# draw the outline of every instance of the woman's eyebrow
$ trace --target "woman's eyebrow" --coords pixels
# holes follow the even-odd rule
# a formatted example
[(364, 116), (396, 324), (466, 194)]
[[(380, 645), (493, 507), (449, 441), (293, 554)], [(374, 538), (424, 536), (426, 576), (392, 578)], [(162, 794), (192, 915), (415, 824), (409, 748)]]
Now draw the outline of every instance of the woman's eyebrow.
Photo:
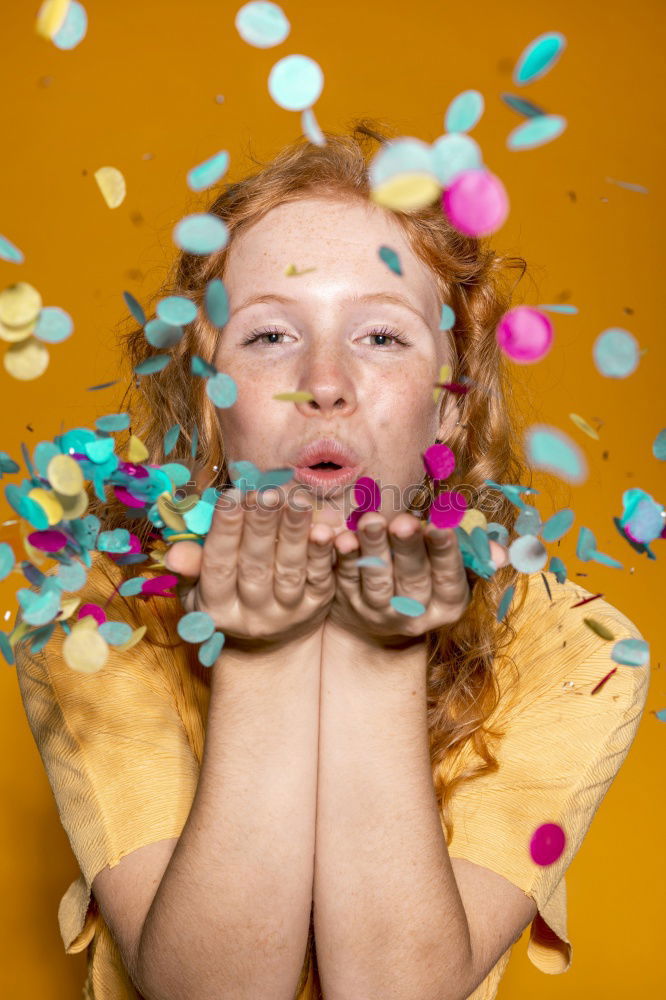
[[(345, 306), (351, 304), (362, 304), (380, 301), (400, 306), (408, 309), (416, 315), (426, 326), (430, 326), (429, 322), (420, 310), (408, 299), (398, 293), (380, 292), (371, 293), (354, 294), (343, 299), (341, 305)], [(301, 301), (295, 298), (275, 293), (261, 293), (246, 299), (237, 309), (233, 310), (234, 314), (253, 305), (262, 303), (277, 302), (284, 304), (295, 304)]]

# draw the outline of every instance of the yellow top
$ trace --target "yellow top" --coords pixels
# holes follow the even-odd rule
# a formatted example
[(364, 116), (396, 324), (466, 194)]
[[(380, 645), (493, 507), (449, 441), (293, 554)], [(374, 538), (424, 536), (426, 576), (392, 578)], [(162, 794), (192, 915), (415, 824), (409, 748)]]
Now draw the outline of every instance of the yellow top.
[[(520, 579), (514, 602), (520, 608), (513, 618), (517, 633), (508, 652), (520, 676), (517, 688), (504, 655), (497, 665), (502, 697), (488, 723), (505, 734), (494, 747), (499, 770), (462, 783), (452, 797), (453, 838), (448, 852), (496, 871), (532, 897), (538, 906), (526, 950), (531, 962), (545, 973), (565, 973), (571, 964), (572, 946), (567, 936), (565, 872), (576, 854), (598, 808), (633, 742), (645, 705), (651, 668), (617, 665), (609, 658), (614, 642), (603, 639), (582, 622), (587, 615), (609, 627), (616, 639), (642, 636), (634, 624), (603, 598), (574, 609), (570, 606), (591, 594), (569, 579), (560, 586), (553, 573), (545, 573), (554, 599), (550, 602), (539, 572)], [(96, 873), (143, 845), (180, 835), (190, 812), (201, 766), (210, 691), (210, 671), (199, 664), (184, 642), (169, 650), (154, 643), (179, 641), (174, 629), (168, 630), (156, 610), (175, 609), (175, 599), (155, 598), (143, 605), (151, 636), (125, 654), (113, 650), (102, 670), (86, 675), (68, 668), (61, 655), (63, 632), (58, 627), (43, 650), (31, 655), (23, 642), (17, 649), (17, 675), (24, 707), (56, 801), (59, 815), (82, 874), (64, 892), (57, 915), (66, 953), (88, 952), (88, 974), (83, 996), (91, 1000), (139, 999), (90, 889)], [(565, 850), (555, 863), (545, 868), (533, 862), (528, 847), (535, 828), (546, 822), (558, 823), (566, 833)], [(295, 1000), (321, 1000), (312, 921), (307, 951)], [(512, 949), (507, 951), (472, 995), (473, 1000), (493, 1000)], [(85, 600), (103, 604), (111, 592), (110, 584), (91, 570), (85, 590)], [(133, 599), (115, 597), (107, 609), (110, 619), (128, 621)], [(473, 750), (467, 746), (458, 760), (461, 769), (472, 763)], [(594, 696), (590, 691), (615, 666), (617, 670)]]

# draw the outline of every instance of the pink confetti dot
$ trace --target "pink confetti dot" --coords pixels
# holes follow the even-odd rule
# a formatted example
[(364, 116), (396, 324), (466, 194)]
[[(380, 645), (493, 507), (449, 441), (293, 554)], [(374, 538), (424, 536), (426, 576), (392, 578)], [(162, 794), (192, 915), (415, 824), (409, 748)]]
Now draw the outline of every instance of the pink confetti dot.
[(174, 586), (178, 583), (178, 576), (171, 574), (165, 574), (148, 580), (143, 583), (141, 592), (146, 595), (165, 596), (163, 592)]
[(463, 171), (457, 175), (449, 187), (444, 190), (442, 197), (442, 208), (445, 215), (454, 227), (463, 234), (477, 237), (491, 234), (500, 228), (508, 216), (509, 204), (507, 192), (499, 178), (483, 167)]
[(455, 456), (452, 450), (448, 446), (438, 443), (432, 445), (424, 452), (422, 457), (425, 469), (428, 475), (435, 480), (445, 480), (451, 475), (455, 468)]
[(434, 498), (428, 513), (428, 520), (438, 528), (443, 529), (456, 527), (462, 520), (468, 507), (466, 497), (458, 491), (444, 491)]
[(119, 470), (128, 475), (137, 478), (145, 478), (149, 476), (149, 472), (144, 466), (122, 461), (119, 464)]
[(54, 529), (47, 529), (33, 532), (28, 535), (28, 542), (36, 549), (47, 552), (53, 552), (58, 551), (66, 546), (68, 542), (68, 537), (61, 531)]
[(126, 488), (116, 485), (113, 488), (116, 498), (128, 507), (135, 508), (142, 508), (146, 506), (147, 501), (134, 496)]
[(81, 606), (78, 610), (77, 618), (80, 619), (88, 615), (94, 617), (98, 625), (102, 624), (107, 620), (107, 616), (103, 608), (96, 604), (90, 603)]
[(496, 336), (499, 346), (508, 357), (519, 363), (531, 363), (541, 360), (551, 348), (554, 334), (552, 323), (548, 316), (538, 310), (528, 306), (517, 306), (504, 314), (497, 327)]
[(537, 828), (531, 838), (530, 849), (531, 856), (535, 863), (542, 866), (548, 866), (554, 863), (561, 855), (564, 849), (566, 838), (564, 831), (559, 825), (552, 823), (546, 823)]
[(117, 553), (107, 552), (108, 556), (115, 560), (120, 559), (131, 553), (137, 553), (141, 552), (141, 540), (134, 534), (130, 532), (130, 548), (127, 552)]

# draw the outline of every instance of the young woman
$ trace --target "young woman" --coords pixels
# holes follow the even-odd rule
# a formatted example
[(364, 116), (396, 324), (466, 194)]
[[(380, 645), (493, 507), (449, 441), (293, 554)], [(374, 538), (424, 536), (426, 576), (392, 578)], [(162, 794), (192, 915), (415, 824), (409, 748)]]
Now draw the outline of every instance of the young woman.
[[(163, 435), (176, 422), (188, 430), (168, 460), (187, 463), (195, 441), (194, 493), (214, 484), (222, 493), (206, 541), (158, 542), (151, 522), (130, 520), (122, 503), (92, 504), (107, 529), (127, 525), (179, 578), (184, 609), (207, 611), (227, 640), (212, 668), (205, 668), (176, 631), (181, 601), (119, 597), (116, 587), (132, 571), (97, 553), (83, 599), (148, 629), (141, 643), (125, 654), (113, 650), (103, 669), (85, 676), (67, 667), (57, 633), (39, 654), (17, 649), (18, 676), (26, 712), (81, 873), (60, 902), (59, 920), (66, 951), (88, 953), (87, 997), (197, 998), (457, 1000), (494, 998), (513, 944), (530, 924), (529, 958), (546, 973), (566, 972), (571, 962), (564, 875), (634, 739), (647, 694), (649, 667), (620, 667), (603, 687), (591, 693), (612, 667), (607, 643), (583, 624), (585, 590), (550, 573), (520, 574), (508, 561), (505, 548), (490, 542), (495, 572), (486, 578), (465, 570), (455, 532), (438, 530), (425, 517), (437, 487), (423, 472), (422, 453), (438, 440), (453, 449), (457, 465), (445, 488), (465, 490), (471, 506), (512, 533), (519, 508), (486, 482), (523, 483), (507, 366), (494, 338), (497, 322), (512, 302), (508, 273), (525, 265), (451, 229), (437, 204), (410, 215), (388, 211), (369, 199), (367, 163), (382, 135), (362, 122), (348, 135), (327, 134), (325, 147), (298, 141), (241, 183), (228, 186), (208, 209), (230, 228), (227, 246), (205, 257), (181, 252), (173, 277), (159, 293), (189, 296), (200, 308), (165, 368), (131, 389), (132, 432), (145, 442), (151, 463), (164, 464)], [(232, 488), (229, 464), (244, 460), (262, 470), (294, 466), (295, 478), (279, 489), (274, 508), (266, 494)], [(217, 409), (190, 367), (195, 354), (235, 379), (235, 404)], [(364, 475), (382, 484), (381, 505), (347, 528), (354, 482)], [(209, 280), (223, 278), (231, 310), (222, 331), (211, 324), (202, 305)], [(594, 616), (620, 638), (641, 633), (610, 603), (597, 600)], [(123, 339), (132, 368), (154, 353), (140, 326)], [(349, 470), (317, 487), (306, 467), (328, 460)], [(565, 842), (544, 861), (530, 846), (544, 828)], [(416, 618), (400, 613), (389, 602), (394, 595), (416, 598), (427, 610)], [(432, 392), (444, 364), (467, 393)], [(384, 245), (396, 251), (402, 274), (390, 269), (377, 251)], [(442, 302), (454, 309), (455, 326), (439, 330)], [(497, 622), (501, 594), (516, 586), (509, 612)], [(302, 390), (302, 402), (275, 398)]]

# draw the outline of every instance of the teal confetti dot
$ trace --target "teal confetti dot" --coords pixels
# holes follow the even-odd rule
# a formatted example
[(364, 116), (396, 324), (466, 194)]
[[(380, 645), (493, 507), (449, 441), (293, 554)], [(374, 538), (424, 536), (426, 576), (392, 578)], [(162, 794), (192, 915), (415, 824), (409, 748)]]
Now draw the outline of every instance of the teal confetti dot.
[(535, 307), (539, 310), (544, 310), (558, 313), (575, 315), (579, 312), (578, 307), (572, 304), (542, 304)]
[(593, 346), (593, 356), (595, 364), (599, 372), (606, 377), (619, 378), (625, 378), (635, 371), (639, 362), (638, 342), (631, 333), (621, 328), (609, 328), (601, 333), (596, 339)]
[(114, 454), (114, 442), (113, 438), (102, 438), (93, 442), (86, 442), (85, 447), (85, 452), (89, 459), (96, 464), (104, 464)]
[(592, 531), (585, 526), (581, 525), (579, 531), (576, 549), (576, 556), (583, 561), (589, 561), (596, 550), (596, 539)]
[(523, 51), (515, 67), (513, 77), (515, 83), (521, 85), (529, 83), (545, 75), (555, 65), (566, 46), (566, 37), (559, 32), (547, 32), (534, 39)]
[(197, 213), (185, 217), (178, 222), (173, 232), (174, 243), (182, 249), (188, 252), (199, 255), (206, 255), (221, 249), (227, 244), (229, 236), (228, 228), (222, 219), (208, 213)]
[(215, 508), (212, 504), (205, 501), (199, 501), (191, 510), (183, 512), (182, 516), (189, 531), (202, 535), (207, 534), (210, 529)]
[(317, 122), (312, 108), (308, 108), (301, 112), (301, 125), (303, 133), (313, 145), (322, 147), (327, 145), (326, 139), (322, 131)]
[(445, 331), (452, 329), (455, 323), (455, 314), (452, 308), (447, 303), (442, 304), (439, 329)]
[(182, 326), (169, 323), (161, 319), (157, 318), (151, 320), (145, 324), (144, 331), (144, 335), (148, 343), (155, 348), (169, 349), (179, 343), (182, 338), (184, 331)]
[(198, 445), (199, 435), (198, 429), (195, 424), (193, 430), (191, 440), (191, 447), (190, 451), (192, 459), (196, 457), (197, 449)]
[(648, 642), (642, 639), (632, 638), (628, 638), (617, 641), (612, 649), (610, 656), (613, 661), (623, 665), (632, 666), (632, 667), (645, 665), (648, 661), (649, 657), (649, 646)]
[(194, 191), (202, 191), (216, 184), (226, 173), (229, 163), (229, 153), (225, 151), (220, 151), (205, 161), (190, 169), (187, 174), (186, 180), (190, 189)]
[(504, 525), (498, 522), (488, 522), (487, 527), (487, 535), (489, 540), (493, 540), (505, 547), (507, 546), (508, 538), (508, 530)]
[(519, 572), (529, 574), (541, 570), (546, 565), (548, 554), (540, 539), (533, 535), (526, 534), (513, 541), (508, 550), (509, 561)]
[(535, 117), (545, 114), (546, 112), (532, 102), (520, 97), (505, 93), (504, 92), (501, 96), (505, 103), (514, 110), (528, 118)]
[(52, 38), (53, 44), (61, 50), (71, 50), (80, 44), (87, 32), (87, 13), (84, 7), (76, 0), (71, 0), (68, 6), (64, 21)]
[(408, 137), (403, 139), (388, 140), (377, 152), (370, 161), (368, 172), (370, 183), (373, 189), (390, 179), (404, 173), (424, 173), (436, 176), (433, 154), (433, 148), (427, 143), (419, 139)]
[(121, 645), (129, 640), (133, 634), (133, 630), (129, 624), (121, 622), (104, 621), (98, 628), (99, 633), (109, 645)]
[(402, 275), (402, 271), (399, 258), (396, 252), (388, 246), (380, 246), (378, 253), (380, 257), (395, 274)]
[(471, 130), (478, 122), (483, 114), (485, 105), (483, 96), (478, 90), (468, 90), (458, 95), (450, 104), (445, 114), (444, 127), (447, 133), (465, 133)]
[(142, 327), (146, 323), (146, 317), (144, 311), (141, 305), (131, 293), (127, 291), (123, 291), (123, 296), (132, 316), (133, 316)]
[(25, 258), (21, 250), (14, 245), (7, 237), (0, 235), (0, 259), (19, 264), (24, 263)]
[(567, 508), (559, 511), (552, 515), (545, 523), (542, 528), (541, 535), (544, 541), (551, 542), (558, 540), (566, 534), (570, 529), (575, 519), (575, 512), (571, 509)]
[(11, 667), (15, 662), (13, 650), (7, 636), (4, 632), (0, 631), (0, 650), (5, 660)]
[(181, 432), (181, 427), (179, 423), (175, 423), (164, 435), (163, 446), (165, 456), (167, 456), (173, 451), (175, 447)]
[(150, 374), (158, 372), (164, 369), (171, 360), (171, 356), (167, 354), (157, 354), (140, 363), (133, 369), (135, 373), (140, 375), (145, 374)]
[(176, 487), (182, 486), (190, 482), (191, 473), (188, 467), (178, 462), (174, 462), (161, 465), (161, 471), (167, 475), (172, 484)]
[(0, 545), (0, 580), (4, 580), (9, 574), (15, 566), (15, 558), (13, 550), (8, 543), (2, 542)]
[(562, 560), (555, 556), (551, 558), (548, 570), (556, 576), (559, 584), (563, 584), (566, 581), (567, 575), (566, 567)]
[(60, 343), (67, 339), (73, 331), (74, 327), (73, 321), (67, 312), (59, 307), (54, 306), (41, 308), (34, 330), (34, 336), (41, 341), (48, 343)]
[(569, 482), (577, 484), (584, 482), (587, 477), (587, 462), (583, 451), (570, 437), (557, 428), (546, 425), (536, 424), (529, 428), (524, 437), (526, 454), (533, 464), (550, 472)]
[(49, 526), (48, 522), (48, 518), (42, 507), (26, 495), (22, 495), (18, 503), (18, 513), (27, 520), (38, 530), (47, 530)]
[(192, 374), (203, 377), (213, 376), (218, 374), (216, 367), (197, 355), (193, 355), (191, 358), (191, 370)]
[(238, 394), (235, 380), (230, 375), (219, 372), (215, 375), (209, 377), (206, 381), (206, 393), (208, 396), (218, 408), (227, 408), (231, 406), (236, 402)]
[(43, 625), (51, 621), (57, 614), (60, 609), (60, 601), (61, 591), (57, 587), (53, 590), (37, 594), (25, 588), (17, 589), (16, 596), (23, 609), (22, 619), (32, 625)]
[(459, 132), (450, 132), (438, 138), (432, 145), (432, 167), (442, 187), (448, 187), (456, 176), (464, 171), (481, 168), (483, 164), (483, 159), (481, 149), (476, 141), (466, 134)]
[(530, 505), (526, 505), (521, 511), (514, 524), (514, 531), (519, 535), (537, 535), (541, 533), (542, 525), (541, 518), (538, 509)]
[(184, 326), (191, 322), (196, 318), (197, 312), (197, 305), (189, 298), (182, 296), (174, 295), (163, 298), (157, 305), (156, 311), (158, 318), (164, 322), (173, 326)]
[(20, 467), (9, 455), (9, 454), (1, 450), (0, 455), (0, 473), (14, 473), (19, 471)]
[(87, 576), (86, 568), (80, 563), (76, 562), (71, 562), (73, 563), (60, 565), (56, 578), (62, 590), (68, 592), (80, 590), (86, 582)]
[(269, 94), (278, 106), (290, 111), (301, 111), (314, 105), (321, 94), (323, 88), (324, 76), (320, 66), (308, 56), (297, 54), (284, 57), (274, 64), (269, 74), (268, 83)]
[(125, 581), (120, 586), (118, 592), (123, 596), (135, 596), (141, 593), (143, 584), (146, 578), (136, 577)]
[(198, 652), (198, 659), (201, 664), (206, 667), (212, 667), (219, 656), (222, 649), (225, 643), (225, 635), (221, 632), (214, 632), (213, 635), (200, 646)]
[(117, 528), (118, 529), (100, 532), (97, 541), (97, 547), (99, 551), (114, 553), (125, 553), (131, 550), (130, 534), (127, 529)]
[(177, 627), (177, 632), (184, 641), (194, 643), (202, 642), (210, 638), (213, 634), (215, 630), (215, 624), (211, 616), (204, 612), (194, 611), (184, 615), (178, 620)]
[(100, 417), (95, 420), (95, 425), (98, 430), (106, 432), (113, 432), (125, 430), (130, 426), (130, 417), (129, 413), (119, 413), (115, 414), (111, 414)]
[(25, 636), (32, 653), (36, 653), (42, 650), (55, 630), (56, 624), (53, 623), (40, 627)]
[(560, 136), (565, 130), (567, 126), (567, 120), (561, 115), (542, 115), (531, 119), (519, 125), (510, 132), (507, 138), (507, 148), (513, 151), (536, 148)]
[(654, 457), (661, 461), (666, 461), (666, 428), (661, 430), (660, 430), (655, 439), (652, 446), (652, 450)]
[(503, 593), (499, 604), (496, 617), (498, 622), (502, 622), (505, 617), (513, 598), (515, 591), (515, 586), (510, 584)]
[(224, 327), (228, 321), (229, 315), (229, 304), (228, 295), (224, 283), (220, 278), (215, 278), (210, 281), (206, 287), (204, 302), (206, 314), (213, 325), (220, 329)]
[(411, 617), (417, 617), (425, 612), (426, 608), (422, 603), (415, 599), (403, 596), (394, 596), (389, 600), (392, 607), (401, 614)]
[(236, 14), (235, 26), (240, 36), (246, 43), (259, 48), (269, 48), (282, 43), (290, 33), (290, 24), (283, 11), (278, 5), (266, 0), (252, 0), (241, 7)]

